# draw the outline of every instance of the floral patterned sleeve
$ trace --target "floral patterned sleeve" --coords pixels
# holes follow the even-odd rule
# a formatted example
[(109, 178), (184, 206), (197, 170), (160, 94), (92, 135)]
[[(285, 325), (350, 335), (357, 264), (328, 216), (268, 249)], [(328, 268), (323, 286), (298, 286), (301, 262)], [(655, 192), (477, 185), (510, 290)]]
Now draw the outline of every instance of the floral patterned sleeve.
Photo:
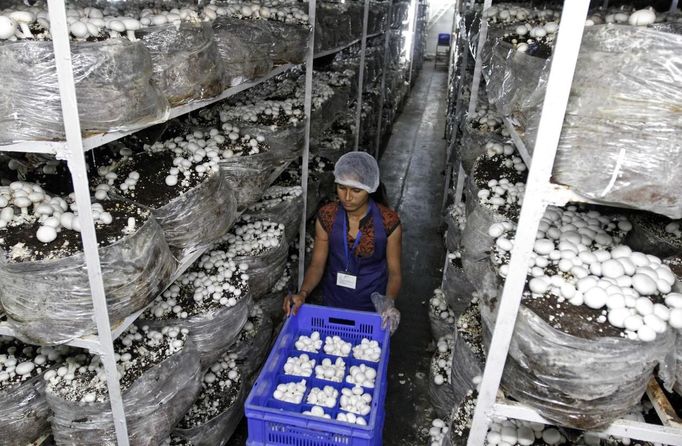
[(401, 223), (399, 215), (396, 211), (382, 205), (378, 205), (381, 212), (385, 230), (387, 236), (390, 236)]
[(338, 203), (329, 203), (318, 210), (317, 218), (320, 222), (324, 230), (329, 234), (331, 234), (332, 229), (335, 216), (337, 212), (338, 208)]

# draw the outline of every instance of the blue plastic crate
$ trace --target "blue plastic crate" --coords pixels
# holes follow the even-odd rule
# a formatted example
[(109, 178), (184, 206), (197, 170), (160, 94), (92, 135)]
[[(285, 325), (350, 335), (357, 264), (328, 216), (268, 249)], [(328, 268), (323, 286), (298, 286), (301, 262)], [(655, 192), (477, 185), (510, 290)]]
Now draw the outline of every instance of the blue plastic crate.
[[(248, 420), (248, 446), (380, 446), (382, 442), (382, 432), (384, 420), (384, 405), (386, 396), (390, 333), (382, 328), (379, 314), (310, 305), (303, 305), (296, 316), (287, 319), (268, 358), (245, 403), (245, 413)], [(322, 347), (319, 353), (302, 352), (295, 349), (294, 344), (300, 335), (308, 336), (314, 331), (318, 331), (323, 342), (327, 336), (338, 336), (355, 346), (364, 338), (377, 341), (382, 349), (379, 362), (360, 361), (354, 358), (352, 353), (343, 359), (346, 364), (346, 374), (352, 365), (366, 364), (377, 370), (374, 388), (365, 388), (365, 392), (372, 393), (371, 410), (367, 419), (367, 427), (335, 420), (336, 416), (340, 411), (338, 404), (333, 408), (323, 408), (331, 416), (330, 420), (301, 414), (313, 407), (305, 402), (312, 387), (331, 386), (338, 390), (340, 399), (341, 389), (353, 387), (344, 381), (339, 383), (315, 378), (315, 374), (309, 377), (292, 376), (284, 374), (283, 367), (288, 357), (305, 353), (319, 364), (322, 359), (329, 358), (335, 361), (337, 357), (325, 354)], [(279, 383), (299, 382), (306, 379), (306, 391), (300, 405), (276, 400), (271, 396)]]

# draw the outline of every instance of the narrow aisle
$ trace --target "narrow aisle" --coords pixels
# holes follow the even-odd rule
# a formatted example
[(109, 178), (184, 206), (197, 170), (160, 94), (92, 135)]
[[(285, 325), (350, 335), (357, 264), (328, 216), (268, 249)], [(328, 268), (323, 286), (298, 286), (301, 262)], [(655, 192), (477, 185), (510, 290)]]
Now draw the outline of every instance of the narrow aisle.
[(403, 286), (397, 305), (402, 314), (400, 327), (392, 339), (384, 433), (384, 446), (414, 446), (427, 443), (428, 433), (425, 438), (419, 431), (426, 426), (430, 408), (428, 393), (428, 370), (431, 353), (427, 349), (432, 341), (428, 317), (428, 302), (434, 288), (440, 286), (442, 264), (445, 253), (440, 229), (441, 221), (440, 209), (442, 194), (446, 144), (443, 138), (447, 73), (444, 69), (434, 71), (432, 63), (425, 63), (402, 114), (395, 123), (391, 137), (381, 160), (381, 170), (390, 198), (390, 203), (400, 214), (403, 225)]

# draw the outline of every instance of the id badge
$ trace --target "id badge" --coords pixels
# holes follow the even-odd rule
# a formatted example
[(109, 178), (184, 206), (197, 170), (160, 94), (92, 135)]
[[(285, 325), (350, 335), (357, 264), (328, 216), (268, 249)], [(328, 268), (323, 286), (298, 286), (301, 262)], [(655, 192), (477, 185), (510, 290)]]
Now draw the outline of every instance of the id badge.
[(355, 290), (356, 288), (357, 277), (354, 275), (342, 272), (337, 272), (337, 278), (336, 285), (338, 286)]

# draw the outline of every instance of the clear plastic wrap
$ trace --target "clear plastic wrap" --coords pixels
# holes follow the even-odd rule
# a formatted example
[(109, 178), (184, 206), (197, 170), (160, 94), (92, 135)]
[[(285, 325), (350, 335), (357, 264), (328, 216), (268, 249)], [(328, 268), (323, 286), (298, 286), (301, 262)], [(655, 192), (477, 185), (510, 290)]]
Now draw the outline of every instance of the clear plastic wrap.
[(350, 10), (350, 6), (346, 4), (331, 2), (319, 2), (316, 7), (315, 42), (315, 53), (336, 48), (348, 44), (353, 40)]
[(151, 210), (161, 225), (166, 239), (171, 248), (180, 250), (179, 259), (185, 258), (197, 250), (212, 244), (227, 233), (237, 219), (237, 208), (236, 195), (227, 182), (221, 164), (221, 173), (211, 175), (201, 184), (179, 196), (160, 208)]
[(252, 297), (256, 300), (265, 295), (270, 291), (282, 274), (286, 265), (288, 252), (288, 246), (285, 240), (280, 240), (280, 244), (276, 247), (254, 256), (237, 256), (233, 259), (236, 264), (248, 264), (249, 285)]
[(159, 86), (171, 105), (175, 106), (198, 100), (206, 99), (219, 95), (223, 91), (225, 84), (225, 76), (224, 65), (213, 37), (213, 32), (209, 23), (195, 23), (183, 22), (179, 27), (172, 24), (144, 28), (138, 31), (139, 37), (151, 55), (153, 68), (153, 81)]
[(232, 436), (243, 417), (244, 413), (244, 402), (247, 396), (247, 392), (245, 387), (242, 383), (237, 398), (229, 408), (217, 416), (207, 421), (203, 424), (192, 428), (184, 429), (177, 427), (172, 431), (174, 435), (189, 441), (194, 446), (225, 446)]
[(477, 129), (473, 128), (471, 120), (466, 120), (462, 128), (462, 134), (461, 139), (457, 148), (458, 158), (461, 160), (463, 169), (468, 173), (471, 172), (476, 159), (480, 156), (486, 153), (486, 145), (488, 142), (497, 143), (503, 143), (505, 139), (500, 135), (494, 132)]
[[(169, 105), (162, 93), (152, 82), (152, 64), (149, 54), (141, 42), (131, 43), (124, 39), (114, 41), (71, 43), (73, 71), (82, 131), (85, 135), (110, 131), (128, 131), (144, 127), (166, 119), (169, 112)], [(0, 86), (0, 144), (36, 140), (61, 140), (65, 138), (59, 91), (52, 42), (24, 41), (0, 45), (0, 60), (3, 66), (3, 79)]]
[(677, 394), (682, 396), (682, 335), (679, 331), (676, 335), (675, 354), (675, 359), (676, 363), (675, 374), (675, 380), (674, 389)]
[[(263, 192), (268, 186), (270, 174), (274, 167), (275, 163), (271, 152), (265, 152), (263, 153), (245, 156), (237, 156), (227, 159), (223, 159), (219, 162), (220, 174), (222, 178), (222, 182), (226, 184), (235, 198), (238, 209), (244, 209), (259, 200)], [(236, 219), (236, 212), (234, 216)]]
[(462, 263), (464, 272), (472, 285), (479, 291), (489, 296), (494, 296), (497, 292), (497, 285), (496, 274), (492, 268), (489, 259), (490, 251), (495, 239), (488, 234), (488, 230), (491, 224), (509, 220), (508, 218), (496, 213), (479, 202), (477, 194), (478, 190), (472, 175), (466, 179), (465, 187), (467, 223), (462, 234)]
[(436, 376), (435, 355), (431, 361), (429, 376), (428, 390), (430, 402), (439, 418), (445, 419), (449, 419), (451, 413), (456, 402), (455, 398), (454, 389), (446, 379), (441, 385), (435, 383), (434, 378)]
[(429, 313), (429, 318), (432, 337), (435, 339), (438, 339), (448, 334), (451, 334), (454, 330), (454, 323), (448, 322), (448, 320), (440, 318), (439, 312), (434, 311), (432, 307)]
[[(191, 342), (186, 342), (184, 348), (143, 373), (122, 395), (130, 444), (135, 446), (146, 445), (151, 446), (159, 444), (169, 436), (173, 427), (191, 406), (200, 392), (203, 375), (197, 353)], [(109, 401), (89, 403), (67, 401), (48, 391), (46, 395), (48, 403), (53, 413), (51, 420), (55, 443), (60, 445), (99, 446), (105, 444), (116, 444), (116, 439), (113, 418)]]
[(447, 303), (457, 317), (468, 307), (471, 301), (471, 297), (474, 291), (474, 287), (461, 266), (450, 262), (447, 268), (443, 283), (443, 289)]
[[(682, 181), (677, 173), (682, 165), (682, 145), (676, 136), (682, 129), (680, 105), (682, 98), (679, 81), (682, 68), (682, 35), (650, 28), (619, 25), (597, 25), (585, 29), (553, 173), (554, 181), (571, 187), (580, 194), (605, 203), (617, 203), (658, 213), (674, 218), (682, 218), (682, 197), (678, 194)], [(502, 76), (502, 83), (491, 78), (488, 91), (493, 102), (491, 87), (496, 84), (498, 108), (505, 114), (511, 114), (525, 130), (524, 140), (531, 151), (534, 145), (549, 68), (549, 61), (512, 51), (510, 46), (498, 41), (494, 51), (492, 72)]]
[(279, 21), (270, 21), (268, 24), (275, 38), (275, 47), (271, 50), (270, 55), (275, 64), (282, 64), (286, 63), (295, 64), (301, 64), (305, 62), (311, 30), (309, 26), (305, 25), (286, 23)]
[(255, 21), (226, 17), (220, 17), (213, 22), (212, 27), (219, 54), (225, 66), (225, 83), (229, 86), (234, 86), (266, 74), (272, 70), (273, 63), (270, 54), (275, 41), (273, 34), (270, 30), (261, 26)]
[(251, 125), (249, 123), (239, 122), (233, 123), (240, 128), (242, 134), (246, 134), (263, 136), (266, 142), (270, 147), (273, 158), (275, 163), (279, 162), (290, 161), (298, 158), (302, 155), (303, 149), (305, 129), (304, 119), (297, 124), (291, 124), (283, 127)]
[(24, 446), (33, 442), (43, 435), (49, 432), (50, 426), (48, 419), (50, 411), (43, 393), (45, 385), (43, 377), (39, 375), (9, 389), (0, 391), (0, 437), (4, 446)]
[[(654, 342), (631, 341), (624, 338), (606, 337), (594, 340), (583, 339), (563, 333), (551, 327), (529, 309), (522, 305), (519, 312), (503, 376), (502, 387), (510, 396), (538, 410), (542, 416), (559, 424), (581, 429), (598, 429), (625, 415), (633, 407), (639, 403), (656, 366), (664, 380), (669, 381), (673, 372), (672, 354), (675, 336), (671, 329), (658, 336)], [(488, 346), (495, 316), (487, 306), (481, 305), (484, 343)]]
[(455, 408), (462, 403), (469, 392), (475, 390), (474, 378), (482, 375), (482, 369), (484, 365), (475, 355), (469, 346), (459, 334), (457, 330), (454, 330), (454, 344), (451, 369), (450, 382)]
[[(43, 345), (61, 344), (80, 336), (96, 332), (91, 294), (84, 253), (57, 260), (16, 263), (0, 262), (0, 300), (8, 318), (8, 322), (16, 332), (18, 337), (26, 342)], [(137, 231), (113, 244), (99, 249), (100, 262), (110, 321), (114, 324), (150, 303), (163, 288), (177, 268), (177, 264), (157, 222), (151, 216)]]
[(311, 114), (311, 131), (310, 129), (311, 138), (320, 138), (326, 130), (334, 123), (338, 117), (348, 109), (348, 102), (350, 95), (350, 86), (333, 87), (334, 94), (319, 107), (313, 110)]
[(135, 325), (142, 326), (146, 325), (153, 329), (159, 330), (165, 326), (171, 325), (180, 328), (185, 328), (189, 330), (189, 338), (196, 347), (202, 366), (207, 367), (215, 363), (235, 342), (240, 331), (246, 323), (252, 302), (249, 294), (243, 297), (232, 307), (221, 307), (206, 313), (199, 314), (186, 318), (155, 320), (138, 320)]
[[(237, 356), (237, 361), (241, 366), (244, 373), (243, 376), (248, 383), (249, 378), (254, 379), (259, 369), (265, 360), (269, 352), (273, 331), (273, 324), (271, 319), (264, 314), (257, 304), (253, 309), (247, 326), (251, 323), (252, 331), (247, 331), (243, 329), (237, 341), (229, 351)], [(258, 317), (253, 315), (259, 313)]]

